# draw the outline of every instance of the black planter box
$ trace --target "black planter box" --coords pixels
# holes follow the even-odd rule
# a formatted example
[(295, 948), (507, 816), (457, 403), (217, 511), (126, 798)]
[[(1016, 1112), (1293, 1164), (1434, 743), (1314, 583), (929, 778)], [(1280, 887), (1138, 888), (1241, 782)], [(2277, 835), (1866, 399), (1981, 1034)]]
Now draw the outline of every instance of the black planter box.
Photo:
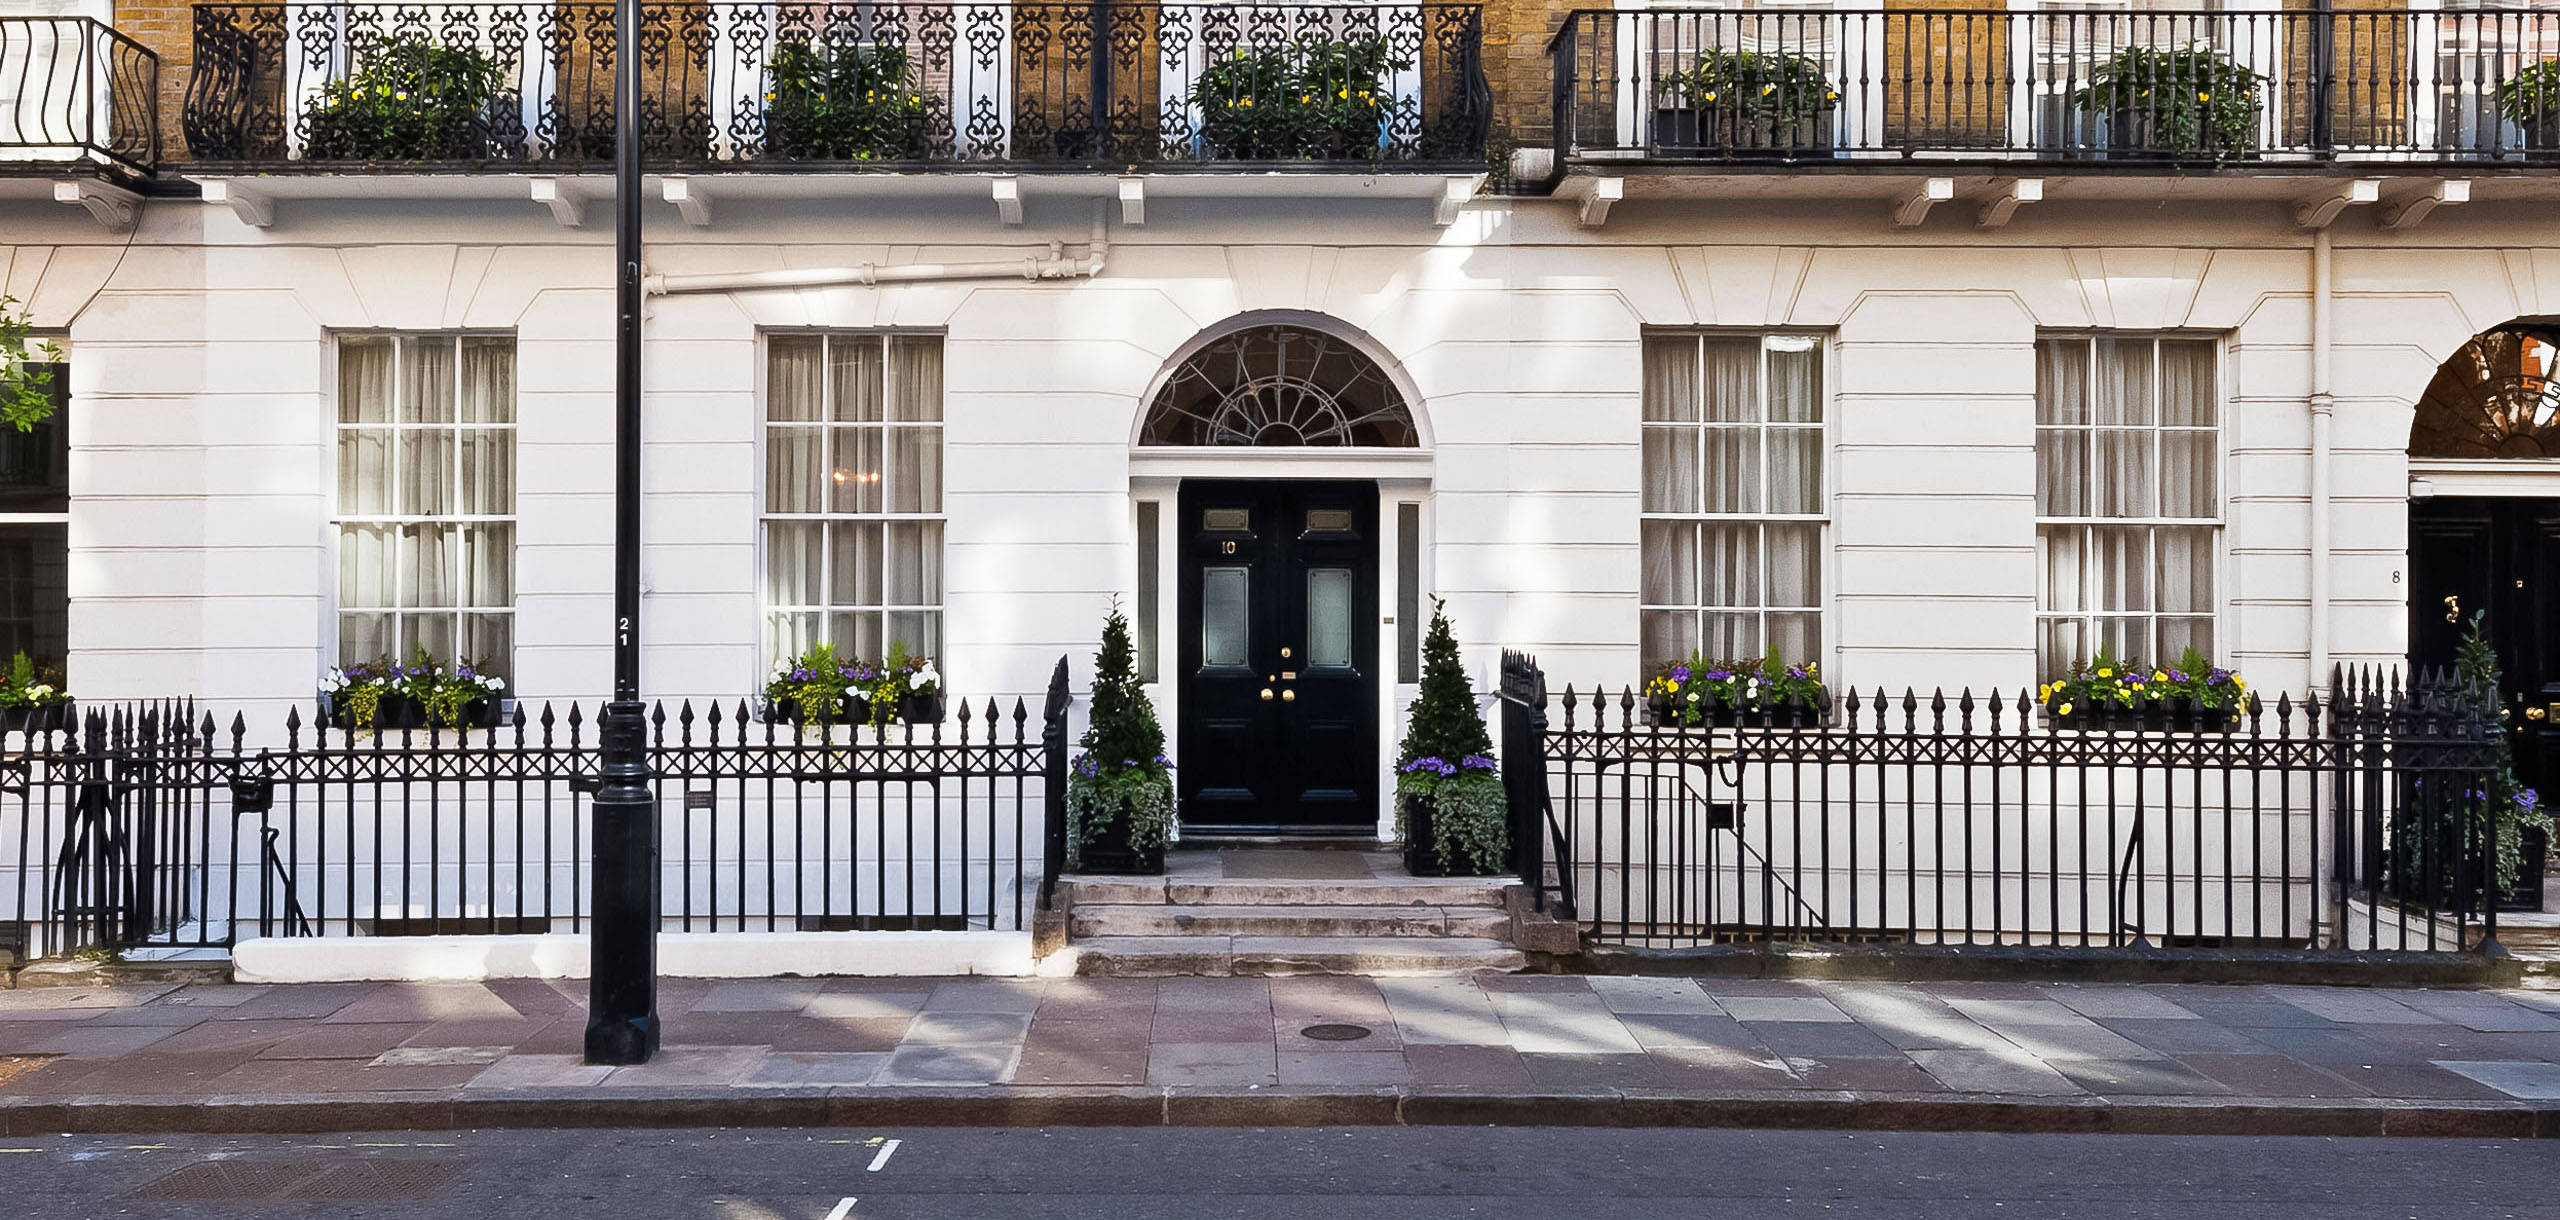
[(73, 703), (67, 702), (57, 704), (0, 709), (0, 734), (74, 730), (79, 721)]
[(2547, 872), (2549, 845), (2545, 835), (2537, 828), (2528, 827), (2523, 831), (2521, 849), (2522, 859), (2515, 885), (2501, 895), (2497, 906), (2500, 911), (2523, 912), (2539, 912), (2543, 910), (2543, 895)]
[(1748, 115), (1729, 109), (1678, 107), (1661, 107), (1654, 110), (1653, 145), (1657, 151), (1676, 153), (1693, 150), (1742, 156), (1790, 159), (1827, 159), (1834, 155), (1835, 112), (1827, 110), (1785, 121), (1773, 115)]
[(424, 705), (405, 695), (387, 693), (378, 702), (373, 723), (366, 727), (357, 727), (352, 709), (331, 698), (327, 723), (333, 728), (345, 731), (396, 732), (434, 729), (441, 732), (458, 732), (466, 729), (495, 727), (501, 718), (501, 700), (483, 698), (464, 705), (458, 726), (431, 726)]
[(2075, 709), (2069, 716), (2055, 710), (2066, 700), (2055, 700), (2044, 705), (2049, 725), (2055, 728), (2080, 731), (2223, 732), (2233, 725), (2233, 715), (2228, 708), (2200, 708), (2189, 700), (2148, 701), (2129, 708), (2104, 703)]
[[(871, 715), (871, 703), (866, 697), (856, 695), (843, 698), (835, 710), (822, 719), (825, 725), (862, 725), (868, 723)], [(797, 700), (767, 701), (761, 719), (768, 723), (804, 726), (820, 722), (809, 718)]]
[(1440, 877), (1452, 875), (1439, 859), (1434, 832), (1435, 802), (1427, 798), (1409, 798), (1400, 802), (1403, 812), (1402, 826), (1405, 836), (1402, 852), (1407, 871), (1415, 877)]
[(2254, 138), (2235, 145), (2225, 145), (2209, 132), (2202, 132), (2191, 146), (2180, 147), (2173, 136), (2164, 131), (2159, 112), (2150, 109), (2120, 108), (2107, 112), (2107, 149), (2111, 152), (2161, 158), (2229, 160), (2250, 157), (2256, 150)]
[(2560, 152), (2560, 107), (2517, 119), (2521, 150), (2528, 152)]
[(911, 724), (924, 725), (941, 723), (945, 718), (947, 708), (945, 695), (939, 691), (922, 694), (905, 694), (900, 697), (897, 709), (897, 717)]
[(1161, 842), (1152, 848), (1142, 851), (1134, 849), (1129, 843), (1128, 831), (1134, 815), (1124, 802), (1115, 818), (1092, 840), (1073, 852), (1072, 871), (1081, 874), (1114, 875), (1161, 875), (1164, 871), (1164, 848)]

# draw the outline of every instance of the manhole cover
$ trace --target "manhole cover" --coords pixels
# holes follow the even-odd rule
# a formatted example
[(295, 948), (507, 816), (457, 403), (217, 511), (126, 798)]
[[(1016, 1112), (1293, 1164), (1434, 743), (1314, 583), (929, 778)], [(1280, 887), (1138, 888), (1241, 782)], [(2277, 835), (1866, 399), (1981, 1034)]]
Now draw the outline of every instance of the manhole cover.
[(1304, 1037), (1315, 1040), (1333, 1042), (1347, 1042), (1360, 1040), (1371, 1036), (1372, 1030), (1365, 1026), (1343, 1023), (1321, 1023), (1305, 1027), (1301, 1032)]

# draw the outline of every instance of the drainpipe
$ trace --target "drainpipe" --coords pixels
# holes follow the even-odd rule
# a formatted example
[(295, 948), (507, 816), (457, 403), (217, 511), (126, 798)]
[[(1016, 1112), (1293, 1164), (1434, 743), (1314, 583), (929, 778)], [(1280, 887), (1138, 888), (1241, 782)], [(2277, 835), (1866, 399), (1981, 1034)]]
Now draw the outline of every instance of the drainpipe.
[[(2310, 552), (2309, 627), (2310, 686), (2334, 701), (2338, 691), (2330, 684), (2331, 540), (2332, 310), (2332, 242), (2326, 226), (2314, 231), (2311, 264), (2312, 391), (2309, 403), (2310, 444), (2309, 541)], [(2315, 842), (2316, 862), (2326, 900), (2328, 929), (2314, 941), (2334, 949), (2345, 949), (2348, 917), (2345, 888), (2337, 874), (2337, 854), (2350, 835), (2341, 810), (2335, 824), (2323, 828), (2315, 817), (2313, 831), (2315, 841), (2326, 831), (2327, 851)]]
[(2309, 635), (2310, 683), (2314, 690), (2328, 691), (2331, 674), (2331, 441), (2334, 400), (2332, 390), (2332, 246), (2330, 232), (2324, 227), (2314, 232), (2312, 252), (2312, 390), (2310, 398), (2310, 612)]
[(1084, 255), (1069, 257), (1062, 242), (1050, 241), (1046, 254), (999, 261), (883, 265), (871, 262), (848, 266), (684, 275), (652, 274), (642, 277), (645, 290), (652, 295), (788, 289), (835, 286), (1017, 278), (1032, 281), (1097, 277), (1103, 271), (1109, 249), (1099, 203), (1093, 229)]

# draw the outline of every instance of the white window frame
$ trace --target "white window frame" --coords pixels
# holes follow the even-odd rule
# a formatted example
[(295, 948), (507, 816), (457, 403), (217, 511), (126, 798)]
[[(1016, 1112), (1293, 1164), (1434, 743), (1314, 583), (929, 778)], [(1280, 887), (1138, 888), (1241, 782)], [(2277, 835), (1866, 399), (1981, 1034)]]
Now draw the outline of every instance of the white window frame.
[[(520, 573), (515, 562), (520, 545), (521, 445), (519, 438), (522, 393), (520, 379), (505, 423), (465, 422), (460, 419), (460, 344), (470, 339), (504, 339), (511, 347), (512, 374), (520, 378), (522, 346), (514, 332), (483, 330), (419, 331), (348, 330), (333, 333), (328, 352), (329, 415), (327, 568), (327, 613), (323, 634), (334, 665), (345, 665), (378, 659), (342, 656), (343, 618), (349, 611), (391, 615), (393, 650), (399, 649), (400, 622), (407, 617), (440, 614), (455, 618), (454, 655), (435, 658), (448, 664), (465, 657), (466, 640), (459, 621), (465, 614), (508, 618), (509, 655), (503, 659), (467, 656), (483, 672), (514, 681), (514, 653), (521, 639), (516, 628)], [(403, 607), (395, 585), (388, 607), (348, 607), (342, 603), (343, 526), (354, 524), (402, 525), (412, 522), (454, 525), (503, 524), (509, 526), (508, 569), (509, 602), (503, 607), (477, 606)], [(397, 490), (401, 483), (399, 434), (445, 429), (456, 440), (454, 506), (463, 503), (463, 471), (469, 449), (459, 443), (463, 431), (497, 431), (508, 438), (511, 470), (508, 513), (412, 515), (397, 511)], [(454, 420), (449, 423), (409, 424), (399, 419), (399, 405), (404, 399), (405, 364), (400, 350), (409, 340), (452, 339), (456, 345)], [(344, 511), (339, 478), (341, 447), (350, 431), (385, 428), (394, 432), (394, 446), (388, 468), (394, 512), (354, 515)], [(393, 339), (392, 375), (393, 397), (387, 420), (379, 422), (350, 422), (343, 417), (343, 343), (346, 339)], [(400, 577), (396, 559), (392, 566), (395, 583)]]
[[(2223, 336), (2189, 331), (2055, 330), (2036, 334), (2039, 385), (2046, 343), (2077, 341), (2088, 345), (2091, 389), (2098, 385), (2097, 340), (2148, 340), (2152, 345), (2152, 463), (2149, 472), (2153, 512), (2147, 516), (2048, 516), (2039, 496), (2036, 521), (2036, 623), (2033, 641), (2040, 681), (2062, 677), (2072, 662), (2094, 656), (2104, 620), (2139, 620), (2147, 646), (2126, 658), (2164, 666), (2179, 659), (2160, 650), (2160, 619), (2204, 618), (2211, 625), (2213, 661), (2222, 662), (2233, 652), (2227, 630), (2228, 574), (2230, 359)], [(2212, 426), (2168, 426), (2160, 399), (2160, 342), (2206, 343), (2213, 353)], [(2163, 529), (2205, 529), (2211, 531), (2211, 607), (2203, 613), (2162, 611), (2159, 539)], [(2150, 584), (2149, 608), (2138, 611), (2099, 609), (2099, 565), (2091, 561), (2097, 529), (2142, 529)], [(2165, 516), (2166, 433), (2211, 434), (2210, 460), (2214, 468), (2214, 505), (2209, 517)], [(2072, 529), (2081, 535), (2080, 610), (2060, 611), (2048, 607), (2048, 530)], [(2047, 433), (2069, 431), (2081, 434), (2083, 472), (2095, 485), (2097, 424), (2094, 402), (2084, 405), (2082, 424), (2050, 425), (2036, 420), (2035, 455), (2041, 469)], [(2047, 622), (2078, 619), (2085, 642), (2080, 657), (2048, 658), (2043, 654)]]
[[(936, 646), (929, 655), (949, 686), (949, 526), (948, 503), (949, 343), (944, 331), (883, 328), (768, 329), (759, 341), (756, 448), (757, 525), (755, 537), (760, 654), (767, 669), (792, 653), (774, 629), (777, 614), (814, 614), (820, 616), (820, 637), (834, 641), (841, 657), (877, 662), (882, 656), (856, 656), (854, 642), (831, 639), (829, 616), (840, 613), (867, 613), (879, 616), (882, 653), (891, 639), (889, 617), (897, 613), (928, 613), (934, 616)], [(879, 512), (779, 512), (772, 509), (770, 442), (776, 427), (822, 431), (869, 427), (882, 432), (881, 461), (888, 466), (888, 432), (893, 429), (933, 430), (941, 439), (936, 447), (937, 485), (943, 488), (935, 511), (910, 513), (887, 512), (885, 490)], [(872, 341), (882, 345), (884, 379), (888, 375), (887, 346), (893, 339), (932, 339), (942, 348), (942, 392), (932, 421), (894, 421), (887, 419), (887, 387), (883, 385), (883, 418), (876, 422), (848, 423), (833, 420), (833, 378), (822, 376), (818, 419), (810, 421), (777, 421), (771, 417), (771, 340), (810, 337), (825, 340), (821, 367), (829, 367), (834, 346), (841, 341)], [(770, 524), (779, 521), (883, 523), (882, 602), (878, 605), (772, 605)], [(929, 522), (941, 527), (936, 535), (938, 600), (930, 604), (888, 602), (886, 523)], [(833, 589), (833, 547), (821, 546), (820, 589)]]
[[(1662, 521), (1709, 524), (1807, 524), (1815, 527), (1814, 547), (1819, 588), (1811, 607), (1773, 607), (1778, 613), (1811, 615), (1816, 639), (1810, 656), (1785, 656), (1790, 663), (1816, 661), (1828, 665), (1837, 645), (1832, 629), (1836, 574), (1832, 558), (1831, 508), (1836, 484), (1834, 427), (1838, 375), (1829, 334), (1801, 328), (1723, 330), (1682, 328), (1645, 331), (1643, 344), (1665, 339), (1686, 339), (1698, 343), (1701, 363), (1706, 340), (1754, 339), (1760, 343), (1761, 363), (1759, 420), (1754, 424), (1715, 424), (1702, 419), (1695, 422), (1657, 422), (1640, 418), (1639, 467), (1644, 443), (1656, 431), (1753, 427), (1758, 433), (1763, 512), (1659, 512), (1639, 508), (1638, 648), (1644, 648), (1643, 618), (1657, 612), (1684, 612), (1695, 616), (1695, 638), (1705, 645), (1704, 615), (1751, 612), (1757, 615), (1758, 656), (1769, 644), (1770, 549), (1762, 539), (1757, 577), (1761, 602), (1755, 606), (1710, 605), (1703, 600), (1706, 573), (1703, 537), (1698, 567), (1700, 601), (1690, 606), (1643, 600), (1644, 522)], [(1772, 430), (1814, 433), (1820, 468), (1819, 511), (1811, 513), (1774, 513), (1765, 510), (1771, 459), (1767, 436)], [(1771, 381), (1767, 365), (1772, 341), (1807, 340), (1813, 345), (1822, 382), (1814, 402), (1819, 416), (1811, 423), (1771, 423), (1767, 404)], [(1642, 666), (1683, 658), (1639, 657)]]

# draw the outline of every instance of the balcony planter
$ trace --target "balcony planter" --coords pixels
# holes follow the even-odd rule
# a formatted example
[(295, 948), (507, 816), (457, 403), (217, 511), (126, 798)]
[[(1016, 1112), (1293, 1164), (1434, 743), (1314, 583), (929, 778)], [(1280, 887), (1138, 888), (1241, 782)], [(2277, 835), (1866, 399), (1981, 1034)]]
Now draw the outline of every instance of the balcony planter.
[(2051, 727), (2076, 731), (2209, 733), (2226, 731), (2235, 723), (2230, 709), (2201, 707), (2193, 699), (2169, 699), (2139, 702), (2133, 706), (2077, 703), (2056, 698), (2043, 705)]
[(2527, 151), (2560, 151), (2560, 59), (2545, 59), (2521, 69), (2497, 87), (2496, 96), (2501, 115), (2519, 128), (2521, 147)]
[(2521, 149), (2530, 152), (2560, 152), (2560, 106), (2534, 114), (2525, 116), (2518, 121)]
[(2264, 77), (2204, 42), (2174, 47), (2127, 46), (2093, 69), (2089, 85), (2071, 94), (2072, 103), (2084, 112), (2106, 118), (2106, 149), (2110, 152), (2184, 159), (2235, 160), (2254, 154), (2259, 137)]
[(823, 162), (910, 161), (923, 159), (931, 147), (938, 100), (925, 92), (903, 47), (876, 44), (814, 45), (807, 37), (786, 37), (773, 52), (764, 117), (767, 155), (781, 160)]
[(1199, 75), (1189, 91), (1189, 101), (1202, 117), (1196, 153), (1206, 159), (1255, 161), (1300, 160), (1380, 160), (1386, 155), (1393, 93), (1386, 82), (1389, 74), (1410, 69), (1411, 61), (1392, 58), (1389, 44), (1381, 38), (1362, 37), (1262, 49), (1239, 48), (1215, 59)]
[(355, 70), (342, 80), (331, 82), (303, 111), (306, 159), (321, 161), (419, 162), (484, 161), (505, 158), (520, 151), (504, 133), (520, 131), (520, 99), (501, 85), (501, 67), (493, 57), (476, 49), (448, 47), (414, 34), (358, 47)]
[(1753, 114), (1728, 108), (1658, 107), (1654, 112), (1655, 151), (1673, 155), (1690, 152), (1791, 159), (1827, 159), (1835, 155), (1835, 113), (1829, 109), (1788, 118), (1766, 113)]

